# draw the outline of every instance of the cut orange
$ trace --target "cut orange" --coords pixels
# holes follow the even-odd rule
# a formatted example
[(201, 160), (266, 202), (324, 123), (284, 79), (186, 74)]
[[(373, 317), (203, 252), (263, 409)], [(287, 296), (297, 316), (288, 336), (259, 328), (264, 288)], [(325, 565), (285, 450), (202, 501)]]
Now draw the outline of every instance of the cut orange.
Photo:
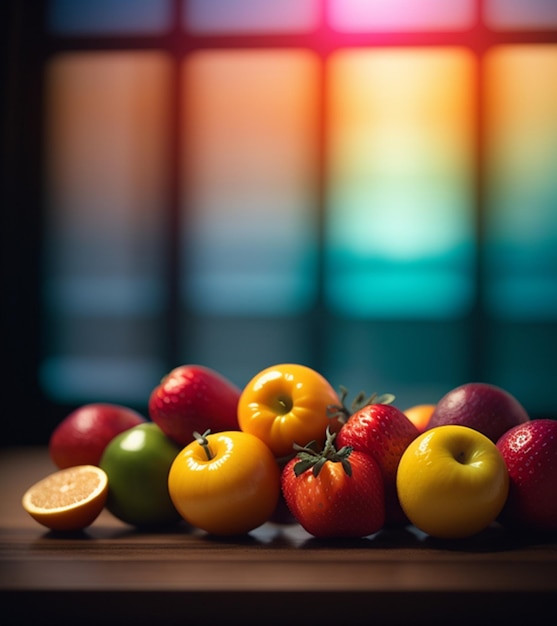
[(22, 499), (22, 506), (32, 518), (49, 529), (60, 531), (73, 531), (82, 529), (88, 526), (98, 517), (105, 505), (108, 489), (108, 478), (106, 473), (99, 467), (91, 465), (79, 465), (56, 471), (33, 485), (25, 493)]

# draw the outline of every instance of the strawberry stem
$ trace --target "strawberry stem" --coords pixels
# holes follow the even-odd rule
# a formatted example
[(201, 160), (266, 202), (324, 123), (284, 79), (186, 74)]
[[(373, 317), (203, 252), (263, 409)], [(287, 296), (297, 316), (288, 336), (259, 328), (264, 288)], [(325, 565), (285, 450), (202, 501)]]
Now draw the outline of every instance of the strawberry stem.
[(374, 404), (391, 404), (395, 399), (395, 395), (387, 393), (379, 395), (375, 392), (366, 397), (365, 392), (361, 391), (356, 395), (349, 408), (345, 405), (345, 400), (348, 394), (348, 389), (340, 384), (339, 389), (340, 405), (329, 405), (327, 408), (327, 416), (331, 419), (336, 418), (342, 424), (346, 423), (349, 417), (366, 406)]
[(295, 475), (299, 476), (310, 468), (314, 477), (318, 476), (322, 468), (328, 461), (341, 463), (345, 472), (348, 476), (352, 476), (352, 469), (348, 458), (352, 452), (352, 447), (344, 445), (341, 449), (337, 450), (334, 444), (336, 436), (336, 432), (331, 433), (329, 427), (327, 427), (326, 434), (326, 440), (322, 451), (317, 451), (311, 447), (316, 443), (313, 441), (302, 447), (294, 443), (294, 449), (297, 450), (297, 457), (299, 460), (294, 466)]

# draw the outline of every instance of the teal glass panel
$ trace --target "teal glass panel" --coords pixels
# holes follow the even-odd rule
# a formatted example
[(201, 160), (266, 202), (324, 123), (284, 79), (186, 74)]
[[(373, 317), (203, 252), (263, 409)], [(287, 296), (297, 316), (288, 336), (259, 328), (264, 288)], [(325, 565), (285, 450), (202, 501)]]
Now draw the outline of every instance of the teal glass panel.
[(198, 53), (186, 59), (184, 67), (184, 118), (183, 273), (183, 300), (193, 311), (210, 314), (284, 315), (307, 310), (314, 303), (317, 252), (316, 199), (316, 108), (318, 67), (316, 57), (305, 51), (215, 51)]
[(161, 323), (166, 295), (164, 288), (164, 199), (168, 181), (168, 130), (165, 114), (168, 107), (170, 65), (166, 56), (156, 53), (72, 53), (54, 57), (46, 68), (45, 203), (45, 240), (42, 265), (45, 336), (45, 359), (40, 373), (47, 393), (63, 401), (74, 402), (93, 398), (144, 402), (146, 391), (163, 373), (160, 361), (163, 329)]
[(486, 24), (495, 29), (501, 30), (508, 29), (552, 28), (557, 27), (557, 2), (553, 0), (485, 0), (484, 5), (485, 20)]
[(301, 32), (314, 29), (318, 25), (320, 0), (283, 0), (276, 2), (265, 0), (184, 0), (184, 24), (185, 28), (195, 32), (231, 33), (278, 32)]
[(520, 320), (557, 318), (557, 81), (548, 80), (550, 76), (557, 77), (557, 45), (499, 47), (492, 50), (486, 60), (487, 108), (487, 213), (485, 217), (486, 249), (486, 298), (490, 313), (500, 318)]
[(330, 0), (329, 7), (329, 21), (332, 28), (341, 31), (355, 32), (360, 31), (410, 31), (414, 30), (433, 31), (469, 28), (474, 22), (475, 1), (469, 0)]
[(475, 239), (471, 184), (472, 160), (472, 60), (468, 53), (459, 49), (405, 49), (401, 50), (368, 50), (340, 52), (331, 58), (329, 103), (330, 121), (328, 209), (326, 227), (326, 295), (329, 306), (339, 314), (362, 317), (447, 318), (468, 314), (474, 295), (474, 267)]
[(66, 35), (81, 34), (152, 34), (167, 30), (171, 26), (172, 10), (172, 0), (49, 0), (47, 16), (49, 30), (54, 33)]

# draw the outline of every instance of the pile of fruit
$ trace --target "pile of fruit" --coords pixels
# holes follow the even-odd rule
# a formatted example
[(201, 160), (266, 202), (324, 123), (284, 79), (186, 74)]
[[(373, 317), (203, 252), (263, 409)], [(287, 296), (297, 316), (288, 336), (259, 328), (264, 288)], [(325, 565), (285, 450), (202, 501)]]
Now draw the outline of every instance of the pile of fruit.
[(23, 508), (40, 524), (61, 532), (81, 529), (93, 523), (104, 508), (123, 522), (141, 528), (163, 527), (185, 521), (188, 526), (219, 536), (245, 535), (266, 522), (301, 525), (309, 534), (320, 538), (367, 537), (387, 527), (412, 525), (431, 536), (448, 539), (467, 538), (495, 524), (511, 529), (557, 532), (557, 420), (531, 419), (519, 401), (507, 391), (490, 384), (473, 382), (452, 389), (435, 404), (413, 406), (403, 411), (394, 405), (395, 397), (358, 394), (348, 408), (346, 388), (337, 392), (319, 372), (300, 364), (285, 363), (265, 368), (241, 390), (215, 370), (198, 365), (183, 365), (172, 370), (150, 393), (147, 418), (126, 407), (110, 404), (89, 404), (76, 409), (57, 426), (50, 437), (49, 452), (57, 470), (28, 489), (22, 499)]

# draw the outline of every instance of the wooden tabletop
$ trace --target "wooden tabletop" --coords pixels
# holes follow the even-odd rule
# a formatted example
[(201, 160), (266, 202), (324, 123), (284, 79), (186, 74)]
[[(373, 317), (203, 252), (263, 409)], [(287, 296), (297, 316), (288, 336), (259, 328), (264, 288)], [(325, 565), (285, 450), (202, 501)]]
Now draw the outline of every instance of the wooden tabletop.
[(3, 624), (161, 624), (215, 624), (220, 622), (251, 624), (363, 624), (438, 623), (453, 624), (498, 622), (549, 624), (557, 618), (557, 537), (527, 537), (510, 533), (496, 526), (470, 539), (458, 541), (433, 540), (412, 527), (386, 530), (365, 539), (349, 541), (317, 541), (297, 525), (266, 524), (241, 539), (215, 539), (181, 524), (167, 532), (142, 532), (121, 522), (106, 511), (85, 532), (70, 536), (54, 535), (32, 520), (21, 506), (21, 497), (28, 486), (55, 470), (45, 448), (0, 449), (0, 596)]

